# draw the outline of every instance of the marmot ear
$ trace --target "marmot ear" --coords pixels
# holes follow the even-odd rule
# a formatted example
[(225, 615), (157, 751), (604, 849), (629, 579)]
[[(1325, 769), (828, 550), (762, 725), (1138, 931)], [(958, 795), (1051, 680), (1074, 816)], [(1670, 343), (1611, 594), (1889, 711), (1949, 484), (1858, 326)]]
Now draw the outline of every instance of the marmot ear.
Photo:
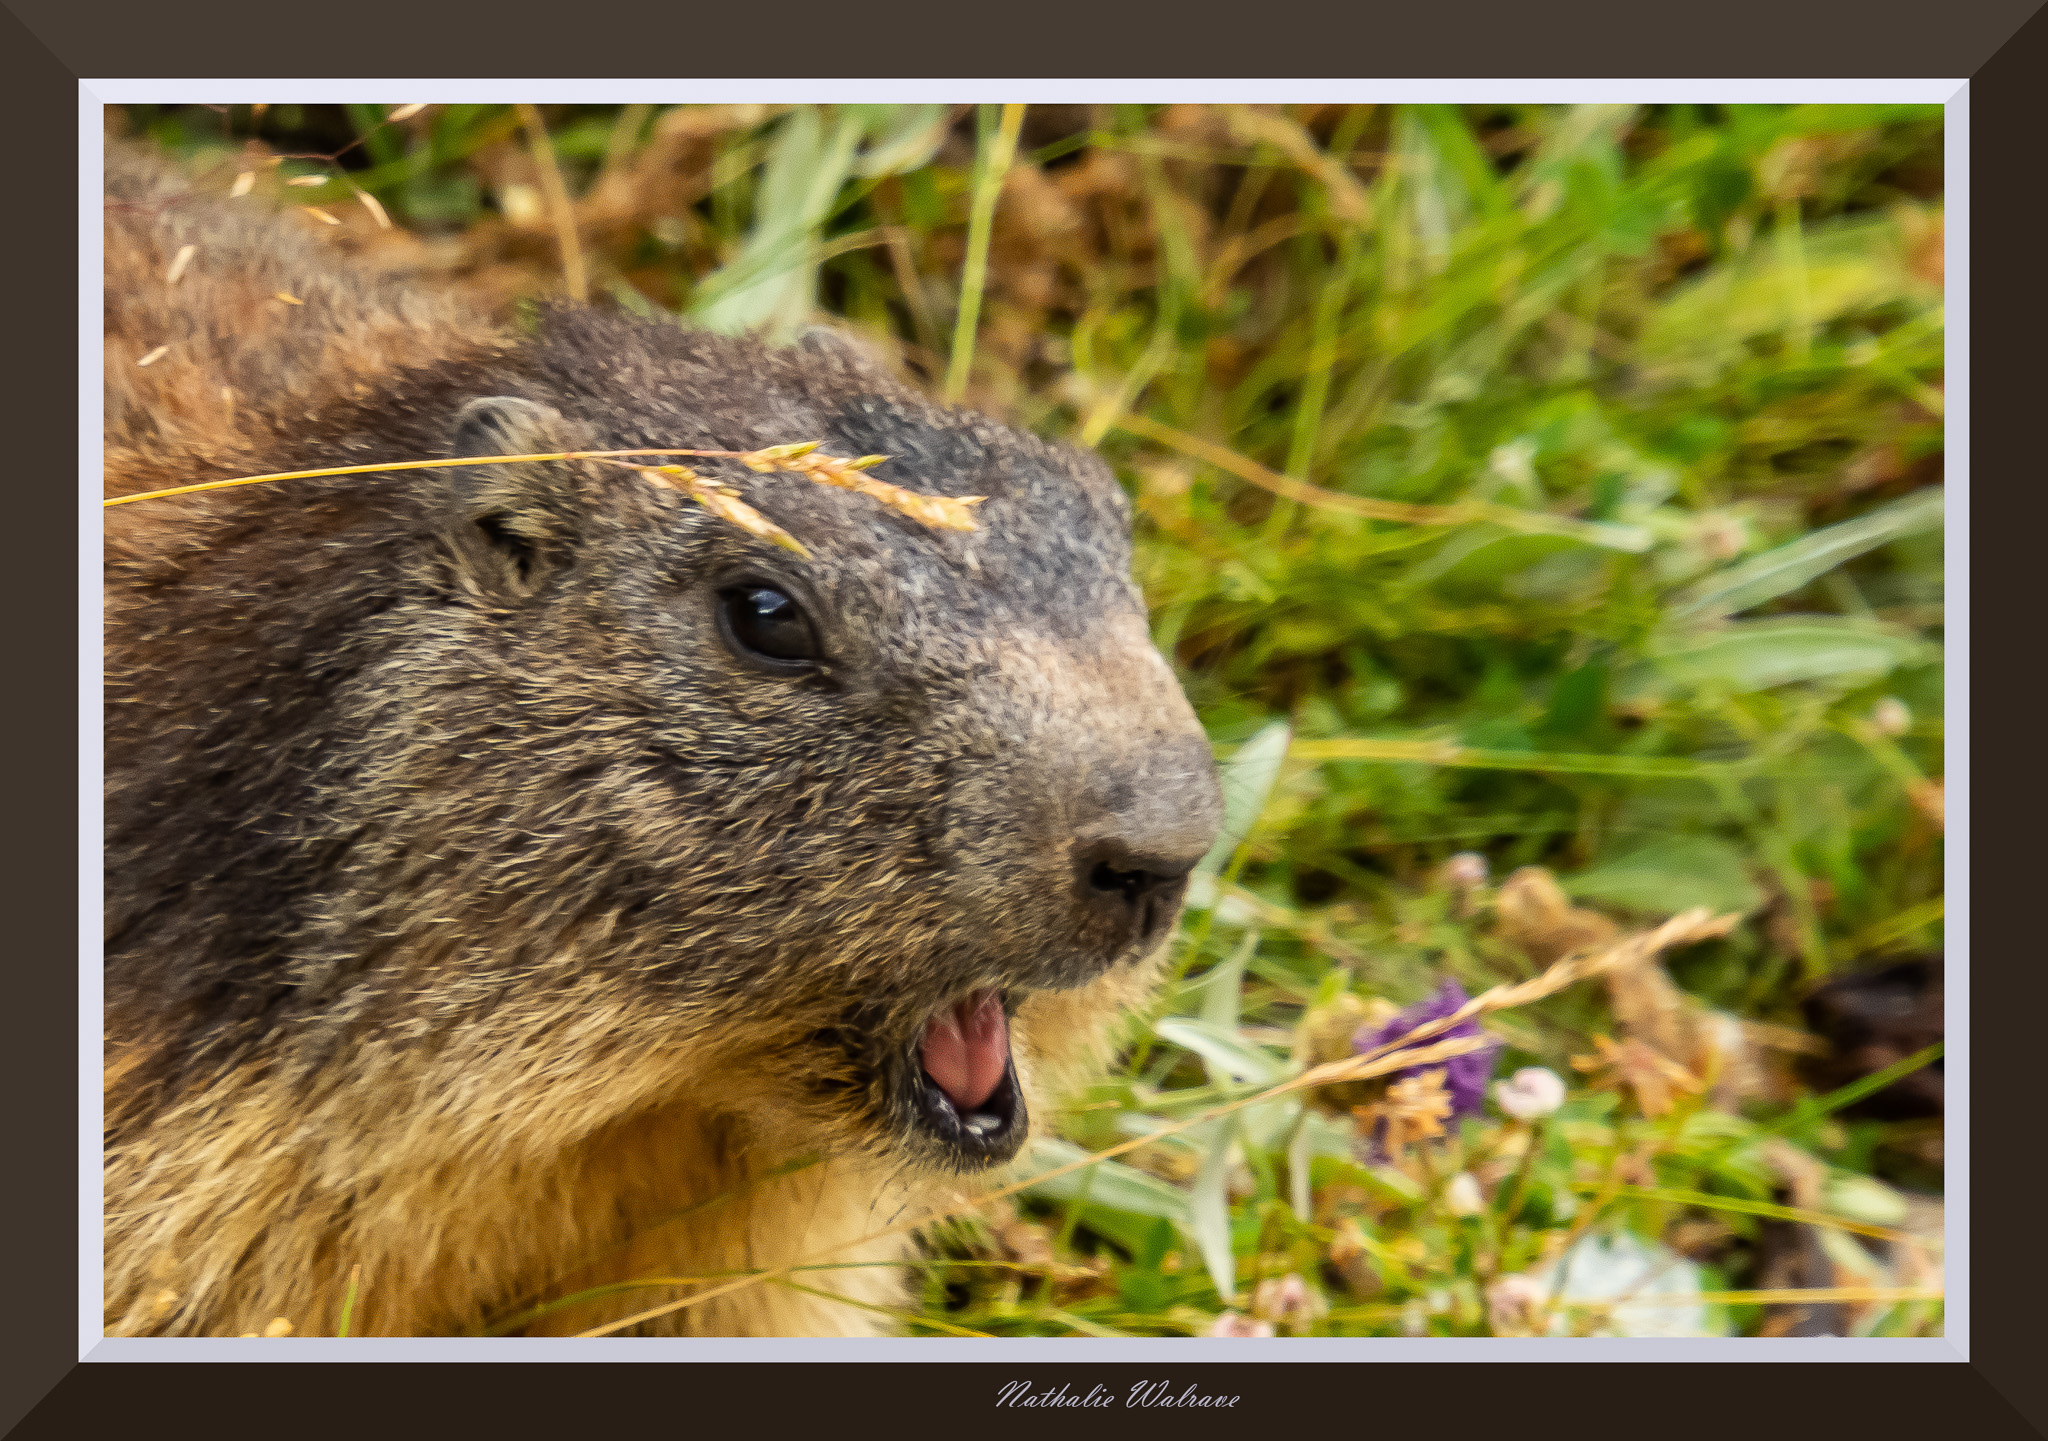
[[(584, 507), (570, 462), (526, 462), (479, 465), (455, 470), (447, 530), (459, 565), (471, 580), (488, 591), (524, 596), (534, 593), (566, 560), (581, 526)], [(457, 415), (451, 444), (457, 457), (551, 453), (573, 448), (563, 416), (545, 405), (514, 396), (492, 396), (470, 400)]]
[(887, 362), (879, 351), (864, 339), (850, 332), (814, 323), (801, 331), (794, 342), (797, 348), (835, 360), (846, 370), (860, 377), (894, 383), (894, 377)]

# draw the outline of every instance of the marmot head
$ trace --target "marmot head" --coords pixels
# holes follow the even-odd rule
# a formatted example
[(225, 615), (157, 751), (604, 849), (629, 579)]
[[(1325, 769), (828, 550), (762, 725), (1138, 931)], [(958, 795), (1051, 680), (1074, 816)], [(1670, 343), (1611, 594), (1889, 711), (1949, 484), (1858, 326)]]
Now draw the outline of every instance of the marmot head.
[[(338, 701), (333, 721), (362, 747), (327, 787), (327, 826), (352, 874), (325, 909), (307, 983), (326, 994), (330, 1038), (433, 1033), (438, 1051), (546, 1088), (550, 1109), (601, 1099), (621, 1074), (659, 1106), (667, 1057), (686, 1057), (700, 1092), (709, 1066), (736, 1119), (788, 1146), (861, 1147), (893, 1163), (960, 1170), (1008, 1160), (1027, 1131), (1011, 1025), (1034, 994), (1079, 989), (1157, 954), (1178, 914), (1187, 876), (1217, 835), (1221, 802), (1209, 745), (1149, 631), (1129, 570), (1128, 503), (1100, 460), (922, 400), (840, 345), (814, 339), (782, 351), (582, 312), (555, 313), (535, 342), (446, 418), (453, 455), (664, 446), (742, 450), (806, 439), (839, 456), (887, 455), (876, 476), (921, 493), (985, 496), (973, 534), (930, 529), (861, 495), (718, 461), (696, 462), (801, 541), (808, 559), (760, 540), (628, 468), (585, 461), (473, 468), (421, 487), (420, 600), (377, 617), (387, 636)], [(364, 948), (394, 961), (365, 970)]]

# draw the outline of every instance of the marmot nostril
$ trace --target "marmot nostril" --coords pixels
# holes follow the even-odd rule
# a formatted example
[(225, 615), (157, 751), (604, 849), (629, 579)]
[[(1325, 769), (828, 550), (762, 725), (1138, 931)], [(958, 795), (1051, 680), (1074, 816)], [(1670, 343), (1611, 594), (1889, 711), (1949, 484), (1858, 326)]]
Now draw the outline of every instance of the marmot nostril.
[(1140, 870), (1129, 871), (1116, 869), (1105, 863), (1097, 862), (1089, 873), (1089, 884), (1094, 890), (1108, 894), (1121, 894), (1126, 901), (1135, 901), (1153, 886), (1158, 878), (1146, 871)]
[(1201, 857), (1133, 852), (1125, 843), (1113, 839), (1082, 845), (1076, 859), (1087, 889), (1094, 893), (1117, 896), (1134, 904), (1165, 890), (1185, 877)]

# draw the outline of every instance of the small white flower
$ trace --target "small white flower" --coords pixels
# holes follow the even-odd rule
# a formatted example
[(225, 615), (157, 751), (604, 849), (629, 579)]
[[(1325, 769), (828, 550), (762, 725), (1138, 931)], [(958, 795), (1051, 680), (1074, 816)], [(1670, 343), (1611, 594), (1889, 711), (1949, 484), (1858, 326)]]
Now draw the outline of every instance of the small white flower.
[(1524, 492), (1533, 492), (1537, 482), (1534, 464), (1538, 447), (1533, 439), (1523, 437), (1496, 447), (1489, 455), (1488, 464), (1490, 472), (1509, 489)]
[(1272, 1337), (1276, 1333), (1271, 1323), (1253, 1318), (1237, 1312), (1227, 1311), (1220, 1314), (1205, 1334), (1211, 1337), (1239, 1338), (1244, 1337)]
[(1518, 1120), (1529, 1121), (1553, 1114), (1562, 1104), (1566, 1095), (1566, 1084), (1557, 1073), (1542, 1067), (1527, 1067), (1517, 1070), (1510, 1079), (1494, 1083), (1494, 1097), (1503, 1112)]
[(1490, 1328), (1496, 1336), (1526, 1336), (1536, 1334), (1547, 1299), (1546, 1288), (1532, 1276), (1518, 1273), (1501, 1276), (1489, 1285), (1486, 1292), (1487, 1311)]
[(1902, 735), (1911, 727), (1913, 717), (1910, 710), (1898, 697), (1888, 696), (1876, 703), (1870, 717), (1873, 727), (1883, 735), (1894, 737)]
[(538, 187), (518, 182), (509, 182), (501, 188), (498, 196), (500, 211), (508, 222), (516, 228), (538, 228), (546, 222), (545, 202)]
[(1411, 1297), (1403, 1306), (1401, 1316), (1402, 1333), (1407, 1336), (1416, 1337), (1429, 1335), (1429, 1303), (1422, 1297)]
[(1485, 1199), (1477, 1179), (1469, 1172), (1460, 1172), (1447, 1184), (1444, 1194), (1445, 1209), (1453, 1216), (1470, 1217), (1479, 1215), (1485, 1209)]
[(1696, 542), (1709, 561), (1717, 564), (1732, 560), (1743, 553), (1749, 543), (1748, 528), (1741, 517), (1724, 513), (1714, 513), (1701, 518), (1695, 530)]
[(1252, 1310), (1255, 1316), (1294, 1330), (1300, 1330), (1313, 1322), (1323, 1309), (1319, 1298), (1310, 1289), (1301, 1275), (1291, 1272), (1283, 1277), (1261, 1281), (1254, 1294)]
[(1454, 889), (1463, 890), (1471, 889), (1485, 884), (1489, 877), (1489, 867), (1485, 856), (1475, 852), (1462, 852), (1450, 857), (1445, 864), (1443, 873), (1445, 881)]

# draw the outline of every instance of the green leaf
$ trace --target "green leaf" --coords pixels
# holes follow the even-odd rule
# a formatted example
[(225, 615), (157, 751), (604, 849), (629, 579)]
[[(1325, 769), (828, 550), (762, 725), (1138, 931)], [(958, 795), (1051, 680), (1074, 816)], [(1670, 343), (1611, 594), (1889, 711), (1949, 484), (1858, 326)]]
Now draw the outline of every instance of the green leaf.
[(1829, 1213), (1872, 1225), (1896, 1227), (1909, 1220), (1910, 1210), (1903, 1196), (1896, 1190), (1872, 1177), (1851, 1173), (1835, 1173), (1825, 1183), (1823, 1207)]
[(1748, 874), (1743, 851), (1719, 837), (1700, 835), (1663, 837), (1563, 880), (1564, 889), (1575, 897), (1648, 914), (1669, 915), (1698, 905), (1718, 912), (1747, 912), (1762, 904), (1763, 894)]
[(1229, 1035), (1236, 1033), (1241, 1008), (1242, 984), (1247, 965), (1258, 945), (1259, 933), (1250, 930), (1230, 957), (1213, 968), (1200, 981), (1201, 994), (1200, 1019), (1211, 1028)]
[(947, 107), (935, 104), (895, 106), (861, 105), (846, 107), (859, 118), (872, 142), (854, 166), (854, 173), (863, 177), (876, 178), (919, 169), (929, 163), (943, 142), (948, 129)]
[(1211, 850), (1197, 866), (1196, 871), (1213, 874), (1221, 871), (1257, 821), (1273, 789), (1292, 738), (1292, 728), (1286, 721), (1274, 721), (1258, 732), (1236, 752), (1222, 770), (1225, 815), (1221, 833)]
[[(1187, 1194), (1150, 1174), (1114, 1160), (1103, 1160), (1085, 1168), (1030, 1185), (1027, 1193), (1051, 1200), (1071, 1202), (1085, 1198), (1086, 1204), (1141, 1217), (1162, 1217), (1185, 1227), (1191, 1219)], [(1044, 1136), (1036, 1138), (1018, 1168), (1027, 1177), (1086, 1158), (1090, 1153), (1066, 1140)]]
[(773, 141), (761, 182), (753, 227), (735, 260), (707, 278), (691, 311), (705, 327), (730, 334), (762, 328), (779, 337), (790, 334), (807, 319), (815, 300), (818, 243), (833, 203), (852, 168), (855, 145), (864, 127), (858, 116), (842, 115), (827, 137), (816, 107), (799, 107)]
[(1220, 1082), (1226, 1078), (1237, 1083), (1271, 1084), (1284, 1074), (1285, 1064), (1230, 1031), (1200, 1020), (1183, 1017), (1166, 1017), (1155, 1023), (1153, 1029), (1159, 1038), (1199, 1055), (1208, 1067), (1212, 1082)]
[(1290, 1204), (1297, 1218), (1304, 1220), (1313, 1220), (1313, 1198), (1311, 1166), (1316, 1138), (1308, 1123), (1310, 1114), (1305, 1107), (1298, 1112), (1295, 1125), (1290, 1135), (1286, 1155), (1289, 1176)]
[(1257, 914), (1246, 902), (1242, 896), (1224, 893), (1214, 872), (1198, 869), (1189, 876), (1186, 897), (1186, 907), (1192, 911), (1213, 911), (1217, 921), (1235, 927), (1250, 927), (1257, 919)]
[(1822, 325), (1913, 298), (1915, 289), (1897, 226), (1889, 217), (1858, 218), (1801, 231), (1795, 253), (1773, 243), (1757, 243), (1743, 260), (1714, 269), (1676, 291), (1652, 312), (1639, 340), (1643, 356), (1659, 373), (1682, 370), (1701, 381), (1740, 355), (1746, 342), (1779, 333), (1795, 324)]
[(1219, 1298), (1227, 1304), (1235, 1295), (1235, 1263), (1228, 1192), (1229, 1154), (1237, 1132), (1237, 1117), (1234, 1113), (1215, 1122), (1209, 1136), (1205, 1159), (1188, 1196), (1188, 1229), (1203, 1259)]
[[(1167, 1293), (1165, 1279), (1155, 1267), (1141, 1265), (1121, 1268), (1117, 1275), (1117, 1282), (1122, 1299), (1130, 1310), (1139, 1313), (1149, 1313), (1165, 1308)], [(1158, 1225), (1166, 1226), (1162, 1220)]]
[(1416, 120), (1427, 134), (1443, 164), (1459, 179), (1470, 202), (1489, 220), (1501, 218), (1509, 209), (1508, 198), (1492, 157), (1481, 147), (1458, 108), (1452, 105), (1419, 105), (1412, 110)]
[(1677, 620), (1734, 614), (1790, 592), (1858, 555), (1899, 539), (1938, 528), (1943, 524), (1945, 489), (1938, 487), (1916, 491), (1860, 517), (1819, 530), (1706, 578), (1674, 601), (1668, 615)]
[(1788, 684), (1825, 680), (1859, 682), (1874, 679), (1902, 665), (1931, 656), (1931, 648), (1916, 636), (1867, 621), (1826, 617), (1787, 617), (1735, 623), (1715, 631), (1683, 637), (1667, 635), (1650, 646), (1651, 670), (1637, 678), (1640, 687), (1660, 690), (1720, 687), (1739, 693), (1750, 693)]
[[(1544, 1290), (1557, 1289), (1560, 1302), (1602, 1303), (1592, 1314), (1597, 1334), (1646, 1337), (1725, 1335), (1726, 1328), (1697, 1299), (1703, 1290), (1700, 1267), (1660, 1243), (1623, 1230), (1607, 1235), (1586, 1235), (1561, 1257), (1530, 1273)], [(1550, 1334), (1570, 1334), (1569, 1320), (1575, 1313), (1563, 1307), (1551, 1320)]]

